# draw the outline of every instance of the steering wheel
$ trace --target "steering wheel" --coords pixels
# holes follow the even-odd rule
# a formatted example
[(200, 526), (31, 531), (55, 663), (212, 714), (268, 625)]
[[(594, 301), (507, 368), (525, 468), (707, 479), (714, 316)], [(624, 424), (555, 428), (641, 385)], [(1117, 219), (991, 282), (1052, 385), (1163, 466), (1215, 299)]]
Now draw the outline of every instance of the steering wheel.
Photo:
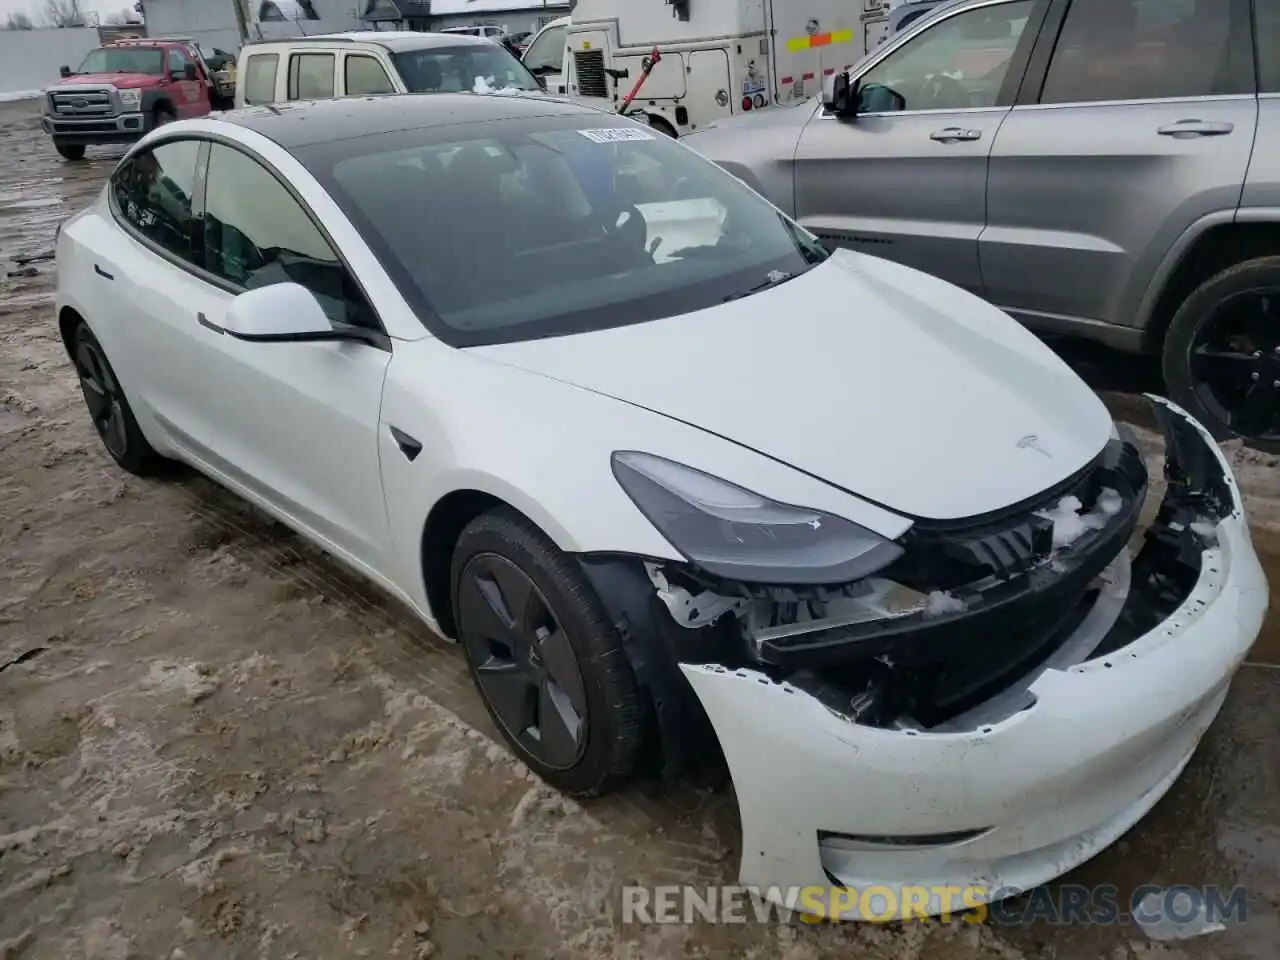
[(922, 102), (918, 105), (920, 109), (940, 109), (969, 107), (972, 99), (967, 88), (957, 80), (944, 74), (934, 74), (923, 81), (919, 89), (919, 94)]

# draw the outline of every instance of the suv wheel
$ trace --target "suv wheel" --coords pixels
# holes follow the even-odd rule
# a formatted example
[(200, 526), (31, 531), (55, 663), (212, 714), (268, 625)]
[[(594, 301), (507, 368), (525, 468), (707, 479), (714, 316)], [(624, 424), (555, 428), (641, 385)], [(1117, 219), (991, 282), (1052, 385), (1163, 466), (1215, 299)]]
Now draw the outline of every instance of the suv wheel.
[(1237, 436), (1250, 446), (1271, 453), (1280, 453), (1280, 257), (1265, 257), (1241, 263), (1208, 280), (1187, 299), (1173, 319), (1164, 345), (1163, 364), (1165, 379), (1172, 399), (1193, 414), (1220, 440)]
[(55, 140), (54, 144), (56, 151), (65, 159), (71, 161), (78, 161), (84, 158), (86, 151), (85, 145), (81, 144), (76, 144), (60, 143)]

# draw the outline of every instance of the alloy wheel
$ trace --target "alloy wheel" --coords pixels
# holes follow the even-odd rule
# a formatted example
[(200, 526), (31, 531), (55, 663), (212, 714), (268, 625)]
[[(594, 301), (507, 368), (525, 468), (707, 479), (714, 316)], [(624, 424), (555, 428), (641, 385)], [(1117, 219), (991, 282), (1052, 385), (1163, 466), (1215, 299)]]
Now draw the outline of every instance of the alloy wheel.
[(1222, 300), (1203, 321), (1191, 343), (1189, 365), (1194, 392), (1207, 411), (1245, 441), (1280, 443), (1280, 288), (1240, 292)]
[(85, 402), (96, 430), (110, 454), (118, 460), (126, 456), (128, 447), (124, 416), (119, 390), (101, 353), (94, 345), (82, 340), (76, 347), (75, 364)]
[(587, 711), (584, 685), (575, 654), (566, 633), (540, 590), (516, 564), (494, 553), (474, 556), (462, 571), (458, 599), (459, 632), (486, 702), (508, 735), (535, 759), (555, 770), (571, 769), (580, 759), (586, 747)]

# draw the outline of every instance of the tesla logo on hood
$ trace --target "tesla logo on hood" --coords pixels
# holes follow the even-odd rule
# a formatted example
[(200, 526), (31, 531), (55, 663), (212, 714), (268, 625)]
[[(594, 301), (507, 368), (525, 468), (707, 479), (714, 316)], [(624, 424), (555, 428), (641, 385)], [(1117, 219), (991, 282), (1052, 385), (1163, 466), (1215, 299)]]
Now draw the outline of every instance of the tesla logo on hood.
[(1030, 449), (1052, 459), (1052, 455), (1040, 444), (1040, 438), (1034, 434), (1022, 437), (1016, 444), (1017, 448), (1022, 449)]

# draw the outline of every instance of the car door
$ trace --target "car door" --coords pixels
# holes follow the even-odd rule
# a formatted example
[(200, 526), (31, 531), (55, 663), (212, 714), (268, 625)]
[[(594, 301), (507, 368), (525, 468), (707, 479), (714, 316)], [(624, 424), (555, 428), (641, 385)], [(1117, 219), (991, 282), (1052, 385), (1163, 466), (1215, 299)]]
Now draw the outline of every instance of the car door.
[(1248, 0), (1057, 0), (1017, 104), (999, 132), (991, 155), (987, 225), (979, 245), (987, 298), (1035, 328), (1064, 332), (1113, 324), (1120, 345), (1137, 344), (1144, 297), (1165, 256), (1192, 225), (1212, 215), (1234, 217), (1252, 151), (1258, 115)]
[(183, 138), (168, 140), (130, 156), (119, 164), (108, 182), (108, 207), (125, 236), (114, 235), (95, 250), (94, 281), (103, 292), (96, 308), (106, 312), (99, 336), (125, 386), (140, 422), (170, 435), (173, 422), (188, 423), (190, 402), (183, 382), (167, 359), (185, 348), (181, 317), (208, 301), (209, 293), (191, 272), (202, 262), (195, 219), (199, 160), (203, 141)]
[(1015, 98), (1033, 42), (1048, 7), (1048, 0), (998, 0), (962, 7), (898, 41), (891, 41), (852, 77), (859, 87), (859, 113), (855, 119), (840, 119), (821, 109), (803, 131), (794, 159), (797, 218), (831, 247), (848, 247), (908, 264), (978, 293), (983, 289), (977, 245), (986, 217), (987, 161), (994, 139)]
[(354, 559), (376, 571), (383, 566), (388, 545), (377, 441), (382, 388), (391, 355), (389, 339), (383, 348), (352, 342), (251, 344), (220, 333), (227, 309), (242, 290), (291, 281), (311, 290), (334, 321), (382, 330), (358, 283), (306, 208), (265, 163), (236, 147), (215, 142), (209, 149), (202, 214), (207, 284), (216, 300), (183, 321), (189, 340), (181, 355), (190, 394), (206, 411), (196, 453), (221, 472)]
[(202, 115), (206, 112), (202, 95), (205, 82), (197, 70), (196, 79), (186, 79), (187, 67), (195, 67), (195, 62), (176, 46), (167, 49), (167, 63), (172, 82), (178, 93), (175, 104), (179, 119)]

